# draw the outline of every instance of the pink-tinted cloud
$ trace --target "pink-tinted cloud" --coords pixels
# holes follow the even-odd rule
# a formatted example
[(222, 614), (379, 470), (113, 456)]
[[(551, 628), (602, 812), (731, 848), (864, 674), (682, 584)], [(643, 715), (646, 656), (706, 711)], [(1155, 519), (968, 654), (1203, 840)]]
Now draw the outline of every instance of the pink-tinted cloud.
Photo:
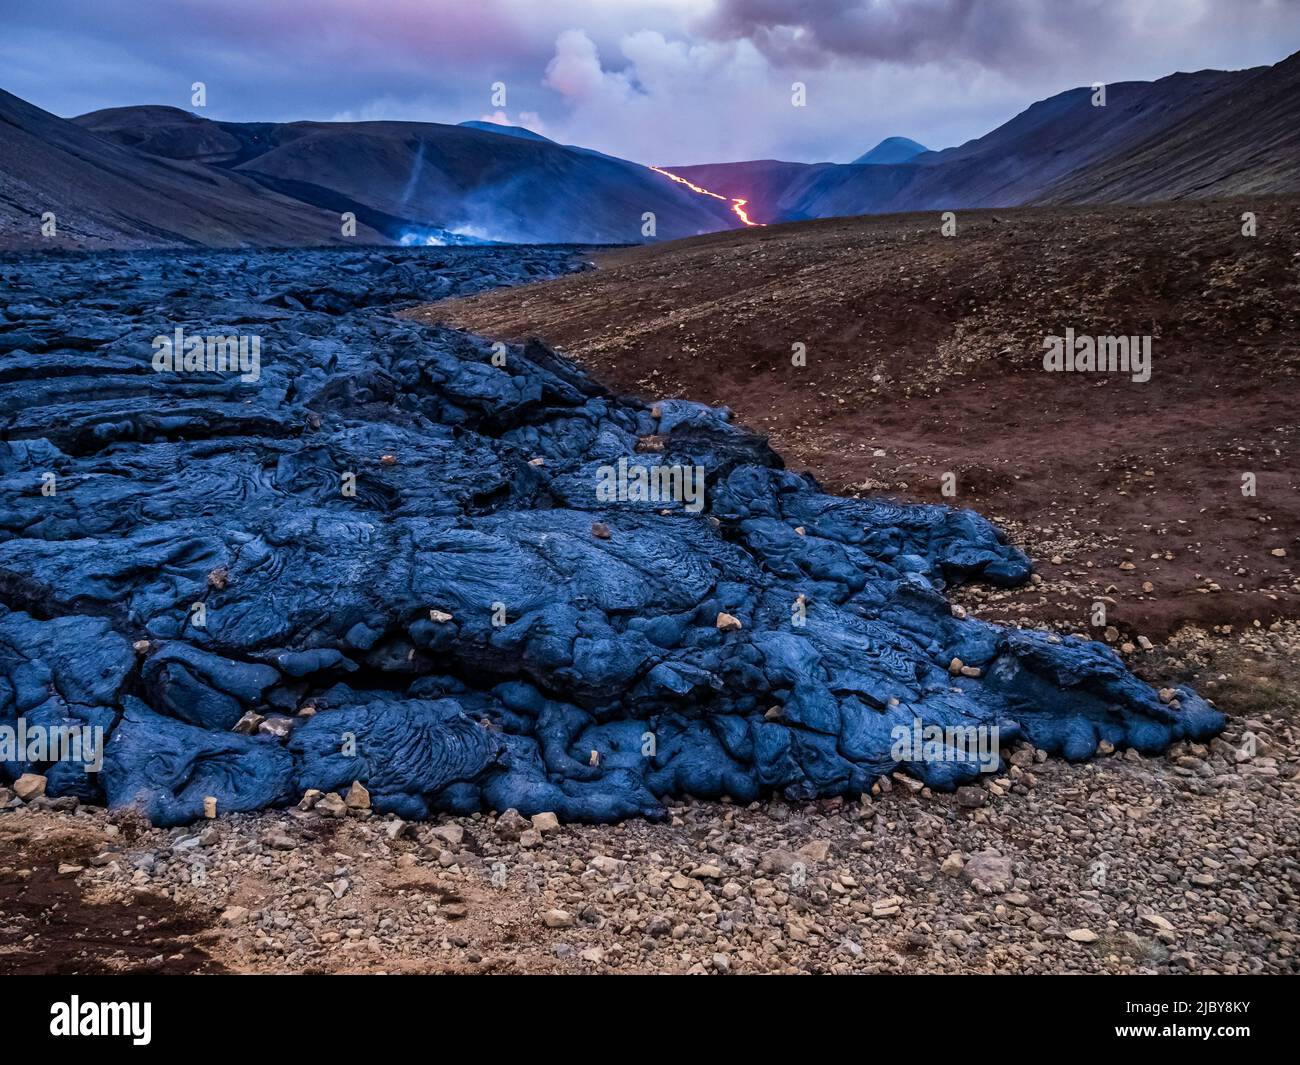
[[(189, 85), (199, 79), (208, 85), (208, 117), (228, 120), (395, 119), (453, 122), (499, 111), (559, 140), (651, 162), (677, 163), (741, 158), (850, 159), (886, 135), (905, 134), (937, 148), (977, 136), (1041, 97), (1096, 80), (1150, 79), (1179, 69), (1236, 68), (1276, 61), (1300, 46), (1300, 7), (1295, 0), (799, 0), (317, 0), (175, 0), (145, 7), (92, 0), (6, 0), (0, 59), (5, 88), (61, 115), (141, 102), (189, 106)], [(796, 80), (807, 85), (807, 108), (792, 108), (789, 89)], [(490, 95), (496, 81), (508, 87), (504, 106)]]

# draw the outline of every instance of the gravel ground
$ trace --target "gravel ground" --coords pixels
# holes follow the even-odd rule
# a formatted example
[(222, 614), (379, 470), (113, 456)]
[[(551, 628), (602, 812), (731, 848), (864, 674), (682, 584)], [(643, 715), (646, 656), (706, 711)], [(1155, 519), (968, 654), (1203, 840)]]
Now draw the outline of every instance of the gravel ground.
[[(479, 972), (604, 972), (1297, 973), (1300, 739), (1293, 702), (1266, 694), (1271, 709), (1233, 718), (1225, 734), (1208, 745), (1182, 745), (1154, 760), (1123, 751), (1074, 766), (1024, 747), (1011, 752), (1007, 772), (954, 795), (931, 794), (907, 778), (884, 779), (859, 802), (678, 805), (668, 822), (591, 826), (531, 822), (512, 812), (415, 825), (373, 816), (361, 804), (338, 817), (298, 808), (161, 830), (96, 809), (0, 795), (0, 971)], [(1300, 625), (1229, 636), (1189, 632), (1133, 664), (1214, 682), (1230, 703), (1247, 699), (1296, 659)]]

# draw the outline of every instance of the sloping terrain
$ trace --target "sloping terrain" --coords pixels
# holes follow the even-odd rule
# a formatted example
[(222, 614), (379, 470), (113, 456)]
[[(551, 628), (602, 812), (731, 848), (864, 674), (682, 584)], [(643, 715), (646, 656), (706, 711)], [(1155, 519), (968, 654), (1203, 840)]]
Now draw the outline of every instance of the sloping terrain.
[(350, 209), (395, 239), (424, 227), (493, 241), (593, 243), (634, 243), (642, 241), (643, 213), (654, 212), (658, 239), (695, 235), (734, 226), (737, 219), (718, 201), (695, 195), (642, 165), (563, 145), (528, 132), (476, 122), (457, 126), (406, 122), (322, 123), (218, 123), (165, 107), (117, 108), (81, 116), (75, 122), (120, 142), (177, 158), (218, 162), (285, 194), (335, 210)]
[[(956, 500), (1008, 521), (1059, 593), (1015, 596), (1009, 608), (1075, 632), (1115, 630), (1116, 639), (1161, 638), (1184, 624), (1246, 626), (1296, 616), (1300, 587), (1294, 567), (1300, 518), (1296, 412), (1300, 407), (1300, 208), (1294, 199), (1131, 208), (1026, 209), (961, 213), (957, 237), (944, 238), (934, 215), (825, 220), (716, 235), (654, 248), (601, 253), (596, 271), (519, 290), (433, 305), (420, 316), (504, 338), (542, 336), (617, 389), (645, 396), (688, 396), (733, 408), (740, 423), (770, 436), (780, 453), (837, 491), (890, 492), (906, 500), (939, 501), (945, 472), (955, 474)], [(1153, 334), (1152, 379), (1139, 384), (1120, 374), (1044, 373), (1042, 340), (1069, 327), (1086, 334)], [(1258, 212), (1259, 236), (1242, 237), (1240, 215), (1245, 208)], [(1091, 606), (1107, 599), (1105, 626), (1093, 628)], [(795, 343), (806, 344), (807, 367), (790, 365)], [(1257, 495), (1241, 494), (1245, 473), (1255, 474)]]
[(641, 241), (644, 212), (656, 214), (656, 235), (662, 239), (692, 235), (732, 226), (727, 210), (709, 199), (690, 194), (649, 169), (635, 164), (546, 142), (506, 136), (452, 126), (383, 122), (350, 124), (294, 123), (275, 148), (239, 166), (243, 172), (277, 180), (308, 181), (343, 193), (385, 213), (493, 240), (531, 242), (628, 243)]
[(1087, 203), (1149, 201), (1228, 195), (1261, 195), (1296, 190), (1300, 181), (1300, 57), (1299, 53), (1274, 66), (1232, 78), (1210, 103), (1188, 113), (1178, 110), (1160, 129), (1131, 147), (1113, 153), (1060, 180), (1036, 199), (1045, 203)]
[(772, 160), (760, 160), (734, 163), (671, 166), (666, 169), (706, 189), (729, 197), (736, 196), (748, 199), (751, 216), (761, 222), (804, 220), (802, 201), (807, 189), (818, 176), (835, 168), (835, 164), (825, 163), (810, 164)]
[(313, 244), (341, 241), (339, 214), (351, 211), (359, 221), (358, 242), (455, 243), (464, 241), (641, 243), (646, 212), (654, 214), (656, 241), (736, 228), (727, 199), (746, 199), (749, 218), (765, 222), (922, 210), (953, 210), (1034, 203), (1124, 202), (1300, 192), (1300, 54), (1273, 66), (1233, 72), (1207, 71), (1107, 86), (1106, 106), (1093, 106), (1092, 89), (1076, 88), (1034, 104), (1002, 126), (962, 146), (935, 152), (905, 138), (889, 138), (851, 165), (793, 163), (771, 160), (670, 167), (672, 172), (719, 196), (700, 195), (646, 167), (581, 147), (561, 145), (523, 129), (483, 123), (218, 123), (172, 107), (119, 107), (63, 121), (6, 94), (1, 96), (0, 237), (8, 247), (40, 245), (36, 219), (48, 209), (66, 219), (65, 238), (77, 247), (120, 243)]
[(1126, 82), (1107, 85), (1105, 106), (1094, 106), (1092, 89), (1076, 88), (1038, 102), (984, 136), (952, 149), (916, 153), (900, 163), (877, 165), (800, 164), (771, 161), (683, 166), (673, 170), (722, 195), (748, 197), (754, 217), (766, 222), (923, 210), (952, 210), (1044, 203), (1116, 203), (1300, 192), (1300, 54), (1272, 66), (1232, 72), (1214, 70), (1176, 74), (1151, 82)]
[[(918, 210), (941, 210), (1032, 203), (1062, 178), (1160, 135), (1176, 118), (1214, 105), (1229, 84), (1251, 74), (1208, 71), (1195, 74), (1177, 74), (1152, 83), (1132, 82), (1108, 85), (1106, 106), (1094, 107), (1091, 89), (1073, 89), (1037, 103), (987, 135), (962, 146), (917, 156), (902, 166), (837, 168), (824, 172), (800, 196), (795, 208), (805, 217)], [(1126, 199), (1124, 189), (1114, 188), (1114, 199)], [(1299, 167), (1292, 177), (1300, 183)]]
[[(115, 143), (0, 91), (0, 246), (12, 248), (183, 245), (317, 245), (343, 242), (338, 216), (267, 189), (249, 177), (187, 161), (167, 159)], [(46, 211), (56, 214), (57, 238), (42, 238), (41, 217)], [(365, 242), (381, 242), (381, 235), (362, 225), (356, 239)], [(192, 135), (189, 151), (223, 146)], [(158, 139), (144, 141), (158, 148)]]
[(458, 123), (458, 127), (473, 129), (485, 132), (531, 140), (553, 143), (550, 139), (525, 127), (503, 124), (482, 120), (472, 120)]
[(70, 120), (78, 126), (127, 147), (170, 159), (217, 164), (235, 163), (251, 154), (246, 148), (251, 138), (238, 136), (224, 125), (176, 107), (155, 105), (105, 109), (89, 113)]

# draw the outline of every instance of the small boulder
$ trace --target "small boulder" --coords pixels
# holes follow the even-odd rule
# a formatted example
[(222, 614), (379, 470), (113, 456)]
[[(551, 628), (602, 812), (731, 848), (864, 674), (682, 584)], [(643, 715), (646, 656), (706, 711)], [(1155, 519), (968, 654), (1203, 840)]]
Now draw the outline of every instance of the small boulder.
[(787, 849), (777, 848), (764, 852), (761, 856), (759, 862), (759, 872), (767, 875), (791, 872), (795, 866), (804, 861), (799, 855)]
[(344, 798), (346, 808), (353, 810), (369, 810), (371, 806), (370, 793), (359, 781), (354, 780)]
[(552, 812), (541, 812), (533, 815), (530, 820), (534, 829), (543, 834), (547, 834), (557, 831), (560, 826), (557, 816)]
[(954, 851), (947, 856), (939, 867), (941, 874), (951, 877), (956, 877), (960, 875), (965, 867), (965, 862), (960, 852)]
[(1150, 913), (1141, 915), (1141, 919), (1161, 931), (1170, 932), (1174, 931), (1174, 926), (1164, 917), (1154, 913)]
[(233, 732), (244, 735), (251, 735), (256, 733), (264, 720), (264, 716), (252, 711), (246, 711), (232, 728)]
[(270, 735), (276, 738), (286, 738), (293, 729), (293, 718), (281, 715), (273, 715), (260, 722), (257, 729), (259, 734)]
[(511, 808), (500, 814), (495, 825), (495, 834), (506, 841), (517, 841), (523, 831), (531, 827), (531, 822), (522, 816), (518, 810)]
[(28, 802), (44, 796), (46, 791), (47, 778), (43, 775), (30, 773), (24, 773), (13, 783), (13, 789), (17, 797), (23, 801)]
[(435, 837), (452, 846), (460, 846), (464, 839), (464, 828), (457, 824), (444, 824), (431, 829), (431, 834)]
[(814, 862), (823, 862), (828, 858), (830, 851), (830, 844), (824, 840), (812, 840), (799, 848), (798, 854)]
[(597, 855), (587, 863), (589, 868), (605, 876), (615, 876), (623, 872), (627, 865), (626, 861), (603, 855)]
[(1000, 892), (1008, 890), (1013, 880), (1012, 861), (993, 850), (985, 850), (972, 855), (965, 863), (961, 873), (968, 880), (981, 883), (993, 891)]
[(336, 793), (331, 791), (323, 795), (314, 805), (313, 809), (323, 816), (331, 818), (342, 818), (346, 816), (348, 808), (343, 798)]

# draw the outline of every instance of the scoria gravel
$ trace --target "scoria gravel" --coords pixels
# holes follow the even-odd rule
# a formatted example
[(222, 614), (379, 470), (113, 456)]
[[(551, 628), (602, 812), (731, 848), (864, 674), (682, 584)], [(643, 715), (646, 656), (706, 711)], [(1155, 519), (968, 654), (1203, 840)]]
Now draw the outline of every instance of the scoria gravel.
[[(393, 318), (399, 306), (583, 268), (574, 248), (9, 256), (0, 268), (0, 723), (101, 727), (108, 737), (100, 773), (73, 762), (8, 761), (4, 775), (44, 774), (46, 794), (136, 808), (158, 825), (180, 825), (205, 815), (289, 804), (306, 790), (343, 793), (361, 781), (376, 811), (411, 819), (496, 808), (600, 822), (663, 815), (665, 796), (751, 800), (777, 792), (792, 800), (862, 793), (895, 769), (947, 790), (980, 772), (951, 748), (908, 759), (893, 752), (896, 727), (997, 728), (1001, 747), (1025, 740), (1047, 753), (1084, 760), (1102, 744), (1151, 752), (1218, 733), (1224, 718), (1187, 687), (1156, 693), (1104, 645), (966, 619), (943, 592), (962, 579), (1012, 585), (1030, 576), (1029, 560), (973, 511), (828, 496), (810, 476), (790, 474), (764, 440), (731, 425), (729, 412), (676, 399), (653, 406), (613, 395), (542, 343), (498, 347), (474, 335)], [(249, 373), (156, 368), (156, 339), (183, 335), (257, 338), (260, 363)], [(610, 499), (599, 490), (611, 470), (692, 472), (704, 471), (703, 498)]]

